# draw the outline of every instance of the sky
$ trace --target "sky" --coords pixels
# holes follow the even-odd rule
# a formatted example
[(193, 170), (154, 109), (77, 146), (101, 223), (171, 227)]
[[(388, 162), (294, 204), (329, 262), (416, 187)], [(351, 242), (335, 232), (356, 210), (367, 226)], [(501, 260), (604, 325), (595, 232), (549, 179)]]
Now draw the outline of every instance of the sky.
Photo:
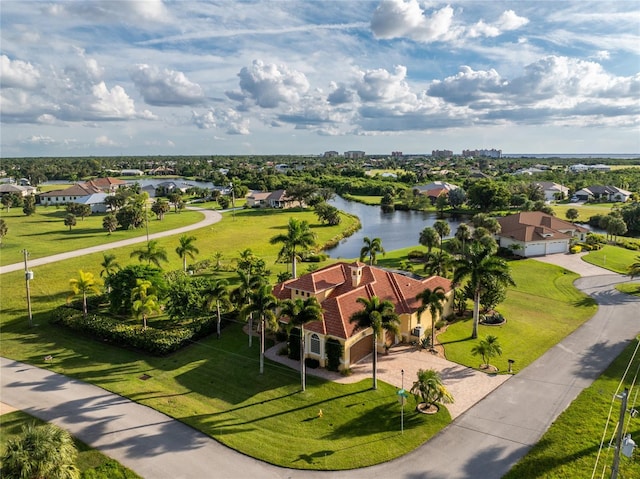
[(105, 0), (59, 1), (1, 0), (0, 11), (0, 155), (4, 157), (51, 156), (188, 155), (318, 155), (328, 151), (362, 150), (369, 154), (421, 154), (444, 148), (459, 153), (464, 149), (497, 148), (506, 154), (529, 153), (640, 153), (640, 2), (636, 0), (596, 1), (517, 1), (323, 0), (233, 1)]

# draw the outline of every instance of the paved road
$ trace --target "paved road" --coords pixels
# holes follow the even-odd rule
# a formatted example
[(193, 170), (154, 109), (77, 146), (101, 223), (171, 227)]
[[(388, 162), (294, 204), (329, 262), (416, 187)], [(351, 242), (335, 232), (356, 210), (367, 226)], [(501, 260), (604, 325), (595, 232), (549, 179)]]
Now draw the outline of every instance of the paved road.
[[(29, 260), (29, 266), (34, 267), (81, 256), (140, 243), (148, 241), (146, 235), (120, 241), (108, 243), (86, 248), (44, 257)], [(205, 218), (199, 222), (194, 224), (178, 228), (149, 235), (149, 239), (154, 239), (183, 233), (211, 225), (220, 221), (222, 217), (219, 212), (195, 207), (189, 207), (188, 209), (199, 211), (204, 214)], [(24, 269), (24, 262), (8, 265), (0, 266), (0, 274), (16, 271)]]
[(560, 343), (459, 417), (433, 439), (410, 454), (391, 462), (359, 470), (336, 472), (316, 472), (292, 470), (271, 466), (230, 450), (198, 432), (151, 409), (134, 403), (96, 387), (35, 367), (0, 358), (1, 401), (58, 425), (149, 479), (218, 477), (223, 478), (299, 479), (314, 478), (349, 479), (357, 478), (448, 479), (499, 479), (524, 455), (583, 388), (591, 384), (640, 330), (637, 311), (640, 299), (616, 292), (614, 285), (629, 280), (621, 275), (608, 274), (578, 279), (577, 286), (595, 298), (601, 306), (595, 316)]

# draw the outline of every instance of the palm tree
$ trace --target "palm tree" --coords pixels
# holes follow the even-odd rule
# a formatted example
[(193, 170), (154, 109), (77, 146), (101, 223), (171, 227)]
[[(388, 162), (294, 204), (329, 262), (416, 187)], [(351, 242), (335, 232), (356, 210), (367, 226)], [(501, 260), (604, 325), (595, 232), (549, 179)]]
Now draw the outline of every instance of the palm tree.
[[(252, 276), (248, 273), (242, 270), (238, 270), (237, 272), (239, 279), (239, 285), (230, 292), (230, 299), (238, 311), (240, 311), (251, 302), (251, 292), (259, 288), (265, 281), (264, 277), (256, 275)], [(249, 337), (248, 342), (250, 347), (252, 346), (253, 318), (253, 313), (250, 313), (248, 317)]]
[(152, 314), (160, 312), (161, 309), (156, 295), (152, 294), (153, 290), (153, 285), (149, 280), (136, 279), (136, 287), (132, 290), (131, 294), (133, 302), (131, 306), (137, 320), (142, 316), (143, 322), (143, 330), (146, 330), (147, 326), (147, 318)]
[(458, 227), (455, 234), (455, 238), (456, 238), (461, 242), (462, 246), (462, 251), (464, 251), (467, 243), (471, 240), (472, 236), (471, 229), (467, 223), (461, 223)]
[(290, 254), (292, 266), (292, 274), (293, 278), (297, 278), (296, 262), (297, 254), (297, 248), (303, 248), (307, 249), (315, 245), (316, 239), (316, 235), (311, 231), (307, 221), (299, 220), (290, 217), (286, 234), (280, 234), (275, 236), (270, 239), (271, 244), (283, 243), (283, 249)]
[(504, 285), (515, 285), (510, 273), (507, 263), (503, 260), (493, 255), (493, 250), (485, 246), (478, 242), (474, 242), (461, 258), (455, 261), (455, 269), (453, 282), (458, 285), (463, 279), (468, 279), (473, 295), (474, 306), (473, 315), (473, 323), (472, 340), (478, 337), (480, 298), (485, 278), (491, 278), (495, 281)]
[(373, 332), (372, 336), (373, 340), (373, 389), (377, 389), (377, 347), (378, 337), (382, 331), (390, 331), (397, 334), (399, 326), (399, 318), (395, 311), (395, 306), (391, 301), (387, 300), (381, 301), (377, 296), (373, 296), (369, 299), (362, 297), (357, 298), (357, 302), (363, 305), (364, 309), (353, 313), (349, 319), (350, 323), (356, 323), (355, 331), (371, 328)]
[(430, 227), (425, 227), (421, 232), (419, 238), (419, 243), (427, 248), (429, 254), (433, 247), (437, 245), (439, 240), (439, 236), (437, 232), (434, 228)]
[(482, 355), (483, 364), (482, 366), (486, 369), (490, 368), (489, 360), (493, 357), (502, 355), (502, 349), (497, 337), (493, 335), (488, 335), (472, 348), (471, 352), (474, 356), (478, 355)]
[(385, 250), (382, 246), (382, 242), (380, 238), (375, 238), (371, 239), (365, 236), (363, 240), (365, 244), (362, 248), (360, 252), (360, 261), (363, 262), (366, 257), (369, 256), (369, 265), (372, 265), (376, 263), (377, 254), (380, 253), (385, 254)]
[(263, 374), (264, 370), (265, 334), (267, 326), (274, 330), (276, 326), (276, 320), (275, 309), (278, 304), (276, 297), (271, 293), (272, 289), (270, 285), (266, 284), (262, 284), (259, 288), (250, 292), (250, 302), (243, 307), (241, 311), (241, 317), (245, 318), (255, 312), (260, 318), (260, 374)]
[(431, 350), (435, 350), (435, 325), (438, 317), (443, 314), (444, 306), (446, 299), (444, 287), (438, 286), (432, 290), (427, 288), (417, 295), (416, 300), (421, 300), (421, 306), (417, 309), (418, 319), (418, 323), (420, 323), (421, 316), (424, 311), (428, 310), (431, 316)]
[(109, 213), (104, 216), (102, 224), (103, 228), (107, 230), (109, 235), (118, 228), (118, 221), (115, 215), (111, 213)]
[(228, 283), (225, 279), (220, 279), (213, 282), (209, 288), (204, 293), (206, 300), (206, 306), (208, 310), (212, 310), (214, 303), (217, 311), (217, 338), (220, 339), (221, 335), (221, 308), (224, 306), (231, 306), (229, 291), (228, 290)]
[(186, 272), (187, 270), (187, 257), (193, 260), (199, 252), (198, 248), (193, 244), (197, 238), (193, 236), (182, 235), (179, 239), (179, 245), (175, 250), (178, 255), (183, 261), (183, 271)]
[(443, 220), (438, 220), (434, 222), (433, 228), (437, 233), (440, 239), (439, 243), (440, 245), (440, 254), (442, 254), (443, 243), (444, 237), (450, 234), (450, 227), (448, 222)]
[(70, 300), (73, 296), (82, 295), (83, 303), (83, 316), (87, 318), (87, 294), (92, 293), (99, 293), (99, 282), (94, 277), (93, 273), (78, 270), (79, 277), (68, 280), (73, 293), (73, 295), (69, 297)]
[[(106, 282), (108, 283), (109, 278), (119, 270), (121, 266), (117, 263), (115, 254), (103, 253), (103, 261), (100, 265), (102, 268), (100, 275), (101, 278), (106, 278)], [(111, 293), (111, 287), (109, 284), (107, 293)]]
[(2, 240), (6, 235), (8, 231), (8, 227), (4, 219), (0, 219), (0, 244), (1, 246)]
[(453, 397), (444, 385), (440, 374), (436, 371), (431, 369), (427, 370), (420, 369), (417, 374), (417, 380), (414, 382), (410, 391), (416, 399), (417, 402), (419, 396), (427, 406), (430, 406), (437, 402), (446, 403), (453, 403), (454, 401)]
[(640, 256), (636, 256), (636, 263), (631, 264), (628, 271), (628, 275), (632, 278), (636, 276), (640, 276)]
[(75, 464), (78, 453), (72, 437), (68, 432), (52, 424), (37, 425), (31, 424), (22, 427), (22, 433), (19, 437), (9, 440), (1, 460), (2, 464), (2, 476), (9, 478), (38, 479), (44, 478), (51, 479), (80, 479), (80, 472)]
[(146, 248), (138, 249), (131, 252), (130, 257), (135, 257), (141, 262), (146, 260), (150, 266), (152, 263), (160, 269), (160, 261), (168, 262), (168, 260), (165, 247), (160, 247), (157, 240), (151, 240), (146, 244)]
[(289, 326), (300, 327), (300, 350), (301, 386), (303, 392), (306, 388), (305, 359), (305, 340), (304, 325), (310, 322), (322, 320), (323, 315), (321, 307), (315, 297), (311, 297), (304, 299), (300, 298), (286, 300), (281, 303), (280, 317), (284, 316), (289, 318)]
[(453, 268), (454, 261), (454, 257), (446, 252), (442, 252), (441, 254), (431, 253), (426, 253), (423, 259), (424, 263), (424, 271), (430, 275), (438, 275), (444, 277), (446, 277)]

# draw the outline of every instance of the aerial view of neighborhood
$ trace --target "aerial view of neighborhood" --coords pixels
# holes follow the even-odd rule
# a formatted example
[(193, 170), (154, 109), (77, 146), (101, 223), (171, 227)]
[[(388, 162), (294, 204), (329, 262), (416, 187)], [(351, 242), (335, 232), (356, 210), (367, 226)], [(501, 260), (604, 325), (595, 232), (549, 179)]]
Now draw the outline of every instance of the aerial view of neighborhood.
[(34, 1), (2, 0), (0, 12), (0, 476), (9, 479), (315, 479), (399, 478), (406, 479), (455, 479), (640, 478), (640, 3), (633, 1), (562, 1), (282, 0), (274, 1), (140, 0)]

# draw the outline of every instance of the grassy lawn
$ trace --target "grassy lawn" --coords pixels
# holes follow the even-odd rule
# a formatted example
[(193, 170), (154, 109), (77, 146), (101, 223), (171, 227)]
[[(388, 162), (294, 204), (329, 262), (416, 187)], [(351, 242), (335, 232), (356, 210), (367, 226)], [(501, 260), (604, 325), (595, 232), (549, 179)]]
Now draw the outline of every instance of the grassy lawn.
[(375, 196), (357, 195), (345, 194), (341, 195), (346, 199), (369, 205), (375, 206), (379, 206), (382, 198), (382, 196)]
[[(594, 477), (609, 477), (612, 463), (613, 449), (608, 447), (609, 441), (613, 439), (621, 401), (612, 399), (614, 395), (625, 387), (631, 387), (634, 374), (640, 367), (640, 354), (636, 354), (635, 359), (631, 361), (638, 342), (633, 341), (600, 377), (589, 387), (585, 389), (559, 417), (541, 439), (521, 461), (505, 475), (503, 479), (570, 478), (587, 478), (592, 477), (605, 427), (609, 416), (608, 428)], [(637, 448), (632, 459), (621, 455), (619, 478), (640, 478), (640, 465)], [(626, 430), (637, 443), (640, 436), (640, 421), (631, 418), (627, 415)], [(638, 407), (635, 393), (632, 389), (629, 399), (629, 407)], [(617, 389), (628, 365), (629, 371), (625, 382)]]
[[(110, 235), (103, 229), (102, 224), (104, 214), (92, 214), (84, 219), (78, 218), (77, 225), (70, 230), (64, 224), (65, 210), (52, 207), (38, 207), (35, 214), (28, 217), (23, 214), (21, 208), (12, 208), (8, 214), (5, 209), (0, 213), (0, 217), (6, 221), (8, 228), (8, 235), (3, 239), (0, 254), (0, 265), (12, 264), (23, 261), (22, 250), (26, 248), (29, 252), (32, 259), (102, 244), (146, 235), (146, 229), (142, 228), (135, 230), (117, 230)], [(149, 220), (149, 230), (151, 234), (195, 223), (203, 219), (203, 213), (187, 210), (178, 214), (171, 212), (165, 215), (164, 219), (160, 221), (154, 218)]]
[[(511, 272), (517, 286), (509, 289), (506, 301), (498, 306), (497, 310), (505, 316), (507, 323), (502, 326), (480, 326), (479, 339), (489, 334), (497, 336), (503, 349), (503, 355), (492, 359), (491, 363), (504, 372), (508, 370), (508, 359), (515, 360), (514, 369), (520, 370), (529, 364), (591, 317), (597, 309), (595, 302), (575, 288), (572, 283), (579, 276), (562, 268), (532, 260), (510, 261)], [(451, 324), (445, 332), (438, 336), (439, 341), (444, 344), (447, 358), (455, 362), (478, 369), (482, 358), (471, 355), (471, 348), (477, 342), (470, 339), (472, 328), (472, 320), (468, 319)]]
[(640, 283), (624, 283), (616, 285), (616, 289), (621, 292), (627, 294), (629, 294), (640, 297)]
[(573, 208), (577, 210), (579, 214), (577, 221), (582, 221), (586, 222), (591, 216), (600, 215), (606, 215), (611, 212), (612, 208), (616, 203), (587, 203), (583, 204), (567, 203), (561, 204), (552, 204), (550, 205), (558, 218), (566, 220), (566, 210)]
[(640, 252), (626, 249), (621, 247), (607, 245), (597, 251), (591, 251), (581, 259), (589, 263), (621, 274), (627, 274), (629, 266), (633, 263), (637, 262), (640, 255)]
[[(76, 464), (81, 473), (81, 478), (104, 479), (116, 478), (125, 479), (139, 479), (138, 475), (103, 454), (80, 441), (75, 438), (75, 443), (78, 453)], [(15, 411), (0, 416), (0, 456), (4, 455), (6, 446), (9, 440), (16, 438), (22, 433), (22, 427), (31, 423), (40, 424), (44, 422), (20, 411)]]

